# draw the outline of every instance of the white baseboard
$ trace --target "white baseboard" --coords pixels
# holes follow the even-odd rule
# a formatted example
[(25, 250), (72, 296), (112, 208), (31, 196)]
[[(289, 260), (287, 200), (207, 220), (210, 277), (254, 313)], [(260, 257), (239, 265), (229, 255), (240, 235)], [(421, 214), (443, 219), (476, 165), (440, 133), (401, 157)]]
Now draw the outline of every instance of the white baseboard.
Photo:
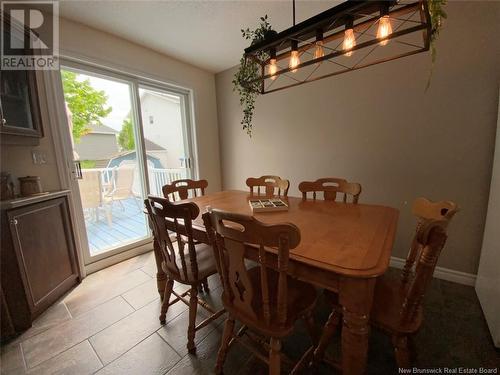
[[(476, 275), (459, 271), (454, 270), (442, 267), (436, 266), (434, 274), (434, 277), (445, 280), (461, 284), (470, 286), (474, 286), (476, 281)], [(390, 264), (391, 267), (402, 269), (405, 263), (405, 259), (400, 258), (396, 257), (391, 257)]]

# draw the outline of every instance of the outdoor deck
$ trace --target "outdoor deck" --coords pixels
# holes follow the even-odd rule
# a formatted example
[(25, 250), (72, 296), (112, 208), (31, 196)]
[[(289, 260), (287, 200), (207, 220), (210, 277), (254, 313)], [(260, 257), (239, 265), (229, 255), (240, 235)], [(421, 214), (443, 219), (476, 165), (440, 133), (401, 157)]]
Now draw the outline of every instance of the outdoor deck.
[(142, 202), (140, 198), (130, 198), (119, 202), (114, 202), (111, 206), (112, 222), (109, 226), (104, 210), (100, 210), (98, 220), (92, 215), (86, 215), (85, 221), (90, 251), (92, 256), (105, 252), (114, 247), (128, 243), (142, 238), (148, 235), (148, 230), (146, 218), (142, 211)]

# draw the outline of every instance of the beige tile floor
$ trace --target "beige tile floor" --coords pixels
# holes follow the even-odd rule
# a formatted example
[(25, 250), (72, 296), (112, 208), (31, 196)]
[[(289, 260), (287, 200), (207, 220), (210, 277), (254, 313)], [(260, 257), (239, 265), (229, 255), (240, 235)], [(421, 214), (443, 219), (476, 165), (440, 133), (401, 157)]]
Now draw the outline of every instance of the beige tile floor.
[[(2, 347), (0, 364), (1, 374), (129, 374), (134, 375), (163, 374), (211, 374), (222, 333), (223, 317), (196, 333), (197, 355), (187, 354), (186, 341), (188, 317), (187, 306), (179, 302), (169, 309), (166, 326), (161, 326), (158, 319), (160, 303), (155, 280), (156, 268), (153, 254), (149, 253), (131, 259), (91, 275), (54, 305), (35, 321), (32, 328)], [(473, 288), (435, 279), (426, 297), (424, 325), (416, 338), (418, 353), (416, 367), (450, 366), (491, 367), (500, 365), (500, 352), (493, 347), (483, 315)], [(391, 374), (397, 372), (390, 339), (372, 329), (367, 374)], [(224, 368), (225, 374), (267, 374), (267, 367), (236, 344), (229, 352)], [(283, 350), (289, 358), (298, 359), (310, 344), (305, 328), (299, 322), (293, 335), (285, 340)], [(217, 308), (221, 307), (219, 296), (222, 291), (217, 274), (209, 280), (211, 292), (203, 297)], [(330, 308), (320, 299), (316, 312), (317, 325), (325, 324)], [(333, 353), (339, 351), (339, 336), (328, 349)], [(332, 374), (332, 368), (324, 366), (317, 369), (320, 374)], [(198, 318), (203, 319), (205, 312), (200, 309)], [(176, 285), (176, 290), (185, 290), (185, 286)], [(388, 272), (400, 272), (391, 268)]]
[[(2, 347), (0, 367), (2, 374), (141, 374), (163, 374), (169, 370), (187, 354), (185, 346), (187, 323), (187, 306), (179, 302), (170, 308), (167, 317), (167, 326), (161, 327), (158, 318), (160, 302), (155, 279), (156, 267), (153, 254), (149, 253), (131, 259), (91, 275), (54, 305), (35, 321), (32, 328)], [(198, 343), (224, 321), (220, 319), (198, 333), (196, 338)], [(215, 279), (209, 281), (214, 295), (220, 295), (220, 283)], [(199, 311), (199, 317), (203, 318), (204, 311)], [(179, 285), (175, 287), (181, 289), (186, 287)]]

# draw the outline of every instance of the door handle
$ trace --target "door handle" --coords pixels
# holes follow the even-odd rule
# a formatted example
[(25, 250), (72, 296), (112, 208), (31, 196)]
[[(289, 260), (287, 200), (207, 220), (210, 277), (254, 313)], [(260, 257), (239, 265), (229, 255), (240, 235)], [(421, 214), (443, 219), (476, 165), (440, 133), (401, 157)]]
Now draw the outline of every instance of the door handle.
[(18, 224), (18, 220), (16, 219), (11, 219), (10, 222), (10, 224), (16, 226)]
[(74, 165), (75, 167), (73, 172), (75, 179), (83, 179), (82, 171), (81, 169), (81, 165), (80, 161), (74, 161)]

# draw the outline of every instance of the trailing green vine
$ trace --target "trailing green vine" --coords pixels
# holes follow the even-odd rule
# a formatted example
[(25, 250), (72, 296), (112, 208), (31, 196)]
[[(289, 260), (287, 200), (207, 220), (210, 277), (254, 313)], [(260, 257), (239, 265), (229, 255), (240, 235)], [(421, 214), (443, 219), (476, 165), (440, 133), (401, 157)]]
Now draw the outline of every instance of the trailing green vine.
[[(261, 67), (256, 60), (248, 59), (243, 56), (240, 60), (240, 65), (238, 70), (235, 74), (232, 82), (234, 91), (238, 92), (240, 99), (240, 104), (243, 108), (243, 116), (241, 123), (249, 136), (252, 134), (252, 123), (255, 106), (255, 101), (259, 94), (260, 82), (255, 80), (260, 77), (260, 71)], [(252, 44), (260, 42), (274, 32), (268, 20), (268, 16), (260, 17), (260, 22), (258, 28), (254, 30), (246, 29), (241, 30), (243, 38), (250, 40)], [(270, 57), (265, 53), (261, 53), (258, 57), (263, 61)]]
[(431, 68), (426, 86), (426, 90), (429, 88), (433, 72), (434, 64), (436, 60), (437, 52), (435, 43), (439, 35), (439, 33), (443, 25), (443, 20), (447, 18), (447, 15), (443, 8), (446, 4), (448, 0), (427, 0), (429, 12), (431, 17), (431, 36), (430, 40), (431, 56)]

